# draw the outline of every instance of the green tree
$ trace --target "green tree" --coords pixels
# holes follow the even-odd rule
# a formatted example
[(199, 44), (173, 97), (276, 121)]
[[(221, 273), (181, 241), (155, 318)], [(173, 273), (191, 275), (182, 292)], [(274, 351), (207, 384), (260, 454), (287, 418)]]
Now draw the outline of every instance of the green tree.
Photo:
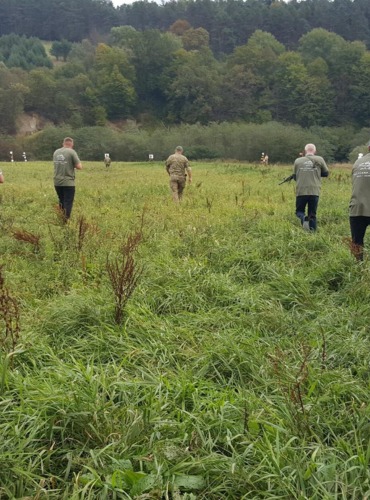
[(278, 58), (279, 66), (275, 74), (275, 82), (274, 89), (276, 93), (277, 100), (276, 109), (276, 116), (278, 120), (285, 121), (292, 123), (299, 121), (300, 122), (304, 119), (305, 111), (307, 111), (308, 101), (306, 94), (306, 83), (308, 79), (308, 73), (300, 55), (293, 52), (286, 52)]
[(100, 100), (106, 110), (108, 118), (112, 119), (123, 118), (127, 118), (132, 112), (136, 103), (136, 97), (135, 90), (131, 82), (121, 74), (117, 66), (115, 66), (109, 75), (106, 75), (105, 79), (99, 89)]
[(66, 61), (69, 54), (72, 49), (72, 43), (64, 39), (60, 41), (54, 41), (53, 43), (50, 51), (51, 55), (53, 55), (59, 60), (60, 56), (65, 61)]
[(332, 85), (334, 92), (334, 104), (336, 109), (337, 123), (346, 123), (353, 120), (353, 105), (350, 90), (352, 83), (352, 74), (354, 70), (360, 63), (361, 58), (366, 51), (365, 45), (360, 42), (348, 42), (338, 35), (322, 29), (315, 29), (303, 36), (299, 42), (299, 52), (301, 53), (303, 60), (307, 63), (314, 60), (319, 57), (323, 59), (328, 65), (328, 77)]
[(57, 85), (52, 71), (47, 69), (37, 69), (31, 71), (28, 76), (27, 85), (30, 90), (26, 97), (25, 104), (25, 110), (31, 112), (37, 112), (41, 114), (45, 117), (53, 121), (58, 121), (58, 116), (55, 101)]
[(177, 55), (172, 76), (172, 81), (167, 89), (169, 115), (170, 121), (194, 123), (196, 122), (205, 123), (215, 118), (220, 101), (219, 93), (220, 77), (220, 73), (217, 63), (209, 49), (205, 48), (203, 50), (187, 52), (184, 50), (179, 51)]
[(24, 109), (24, 99), (29, 90), (28, 88), (20, 83), (10, 85), (9, 89), (4, 89), (0, 88), (0, 133), (5, 134), (15, 134), (17, 131), (17, 119)]
[(195, 28), (197, 29), (188, 28), (181, 37), (183, 45), (186, 50), (195, 50), (200, 49), (203, 47), (209, 47), (209, 35), (208, 31), (203, 28)]
[(166, 94), (169, 82), (167, 77), (169, 68), (174, 60), (175, 54), (181, 47), (181, 42), (178, 37), (170, 33), (161, 33), (157, 30), (149, 30), (139, 34), (138, 40), (133, 47), (132, 61), (135, 67), (138, 77), (135, 85), (140, 105), (139, 110), (142, 111), (155, 110), (156, 115), (161, 116), (165, 109), (166, 101)]
[(77, 43), (73, 44), (71, 51), (69, 54), (68, 61), (79, 64), (83, 65), (85, 71), (89, 71), (95, 62), (95, 58), (96, 52), (95, 47), (90, 41), (85, 39), (81, 43)]
[(333, 92), (329, 81), (326, 75), (328, 70), (325, 61), (319, 58), (312, 62), (306, 67), (300, 54), (292, 52), (288, 52), (279, 56), (279, 67), (275, 74), (275, 81), (274, 90), (276, 93), (276, 118), (282, 121), (287, 121), (291, 123), (297, 123), (305, 127), (309, 127), (313, 125), (327, 125), (332, 117)]
[(285, 52), (285, 47), (270, 34), (257, 29), (246, 44), (235, 49), (234, 53), (227, 58), (221, 90), (223, 99), (222, 112), (226, 119), (231, 117), (260, 122), (271, 120), (275, 96), (273, 92), (274, 76), (277, 69), (279, 56)]
[(230, 57), (231, 64), (240, 64), (247, 68), (252, 70), (258, 76), (267, 80), (271, 80), (273, 77), (273, 73), (278, 64), (277, 60), (278, 56), (286, 51), (284, 45), (277, 41), (275, 37), (269, 33), (258, 30), (250, 37), (246, 45), (237, 47), (234, 52)]
[(96, 49), (95, 65), (94, 66), (98, 75), (98, 79), (104, 74), (103, 78), (112, 72), (115, 66), (121, 74), (131, 81), (135, 81), (135, 68), (129, 61), (128, 57), (125, 51), (117, 47), (110, 47), (105, 44), (99, 44)]
[(370, 84), (369, 86), (370, 78), (370, 52), (366, 52), (361, 58), (359, 64), (355, 67), (353, 69), (350, 76), (352, 82), (350, 88), (350, 93), (354, 116), (357, 123), (364, 127), (370, 127)]
[(134, 46), (140, 37), (140, 33), (136, 29), (131, 26), (121, 26), (117, 27), (113, 27), (110, 32), (110, 40), (112, 44), (123, 48), (132, 50)]
[(0, 59), (9, 67), (19, 67), (28, 70), (40, 66), (53, 67), (49, 58), (48, 58), (44, 47), (40, 40), (36, 38), (29, 38), (12, 34), (0, 37)]

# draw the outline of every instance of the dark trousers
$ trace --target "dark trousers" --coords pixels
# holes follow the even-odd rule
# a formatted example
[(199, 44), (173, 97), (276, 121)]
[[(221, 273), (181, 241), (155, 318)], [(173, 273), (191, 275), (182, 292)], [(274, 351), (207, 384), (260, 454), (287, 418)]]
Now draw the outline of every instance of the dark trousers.
[(370, 225), (370, 217), (364, 216), (350, 216), (350, 225), (352, 240), (355, 244), (364, 246), (364, 238), (366, 231), (368, 225)]
[(358, 260), (363, 260), (363, 253), (364, 239), (367, 227), (370, 225), (370, 217), (366, 216), (350, 216), (350, 226), (352, 241), (352, 252)]
[[(309, 195), (305, 195), (301, 196), (296, 196), (296, 215), (301, 221), (301, 225), (306, 220), (308, 220), (310, 230), (316, 230), (317, 226), (316, 214), (319, 200), (319, 196)], [(305, 215), (306, 209), (307, 205), (307, 216)]]
[(59, 205), (60, 208), (63, 213), (66, 220), (70, 218), (74, 200), (75, 192), (75, 186), (54, 186), (57, 194), (58, 195)]

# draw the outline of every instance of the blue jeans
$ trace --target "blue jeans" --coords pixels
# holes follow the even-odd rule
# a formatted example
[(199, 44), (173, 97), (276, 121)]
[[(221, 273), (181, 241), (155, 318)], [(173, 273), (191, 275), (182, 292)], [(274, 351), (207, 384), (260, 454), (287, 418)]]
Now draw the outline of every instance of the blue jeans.
[[(305, 195), (301, 196), (296, 196), (296, 215), (301, 221), (301, 225), (306, 220), (308, 220), (310, 230), (315, 231), (317, 227), (316, 213), (317, 211), (319, 196), (309, 195)], [(305, 215), (306, 209), (307, 205), (307, 216)]]

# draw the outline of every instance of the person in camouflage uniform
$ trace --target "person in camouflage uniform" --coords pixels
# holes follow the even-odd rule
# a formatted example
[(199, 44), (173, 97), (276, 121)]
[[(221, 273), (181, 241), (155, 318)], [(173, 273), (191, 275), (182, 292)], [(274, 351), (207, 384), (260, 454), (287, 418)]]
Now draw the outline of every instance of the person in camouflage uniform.
[(167, 173), (170, 177), (170, 188), (172, 192), (173, 200), (177, 203), (181, 201), (183, 193), (186, 183), (186, 178), (188, 174), (189, 185), (192, 181), (192, 173), (190, 165), (188, 160), (183, 154), (183, 149), (181, 146), (177, 146), (174, 154), (170, 155), (167, 159), (165, 164)]

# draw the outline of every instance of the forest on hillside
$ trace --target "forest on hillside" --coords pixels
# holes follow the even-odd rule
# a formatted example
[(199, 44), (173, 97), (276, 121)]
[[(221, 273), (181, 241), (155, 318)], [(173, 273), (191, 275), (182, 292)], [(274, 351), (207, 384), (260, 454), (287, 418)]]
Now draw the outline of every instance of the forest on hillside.
[(2, 0), (0, 7), (0, 36), (12, 33), (53, 41), (64, 39), (75, 42), (87, 38), (95, 42), (100, 41), (116, 26), (129, 25), (140, 31), (151, 29), (168, 31), (173, 23), (181, 18), (195, 28), (203, 27), (209, 33), (211, 49), (215, 55), (231, 53), (237, 46), (244, 45), (252, 34), (258, 29), (267, 31), (287, 47), (295, 49), (301, 36), (313, 29), (320, 27), (337, 34), (349, 41), (360, 40), (370, 47), (370, 5), (368, 0), (293, 0), (289, 2), (266, 0), (192, 0), (170, 1), (160, 5), (151, 1), (138, 1), (115, 8), (111, 2), (106, 0), (18, 0)]

